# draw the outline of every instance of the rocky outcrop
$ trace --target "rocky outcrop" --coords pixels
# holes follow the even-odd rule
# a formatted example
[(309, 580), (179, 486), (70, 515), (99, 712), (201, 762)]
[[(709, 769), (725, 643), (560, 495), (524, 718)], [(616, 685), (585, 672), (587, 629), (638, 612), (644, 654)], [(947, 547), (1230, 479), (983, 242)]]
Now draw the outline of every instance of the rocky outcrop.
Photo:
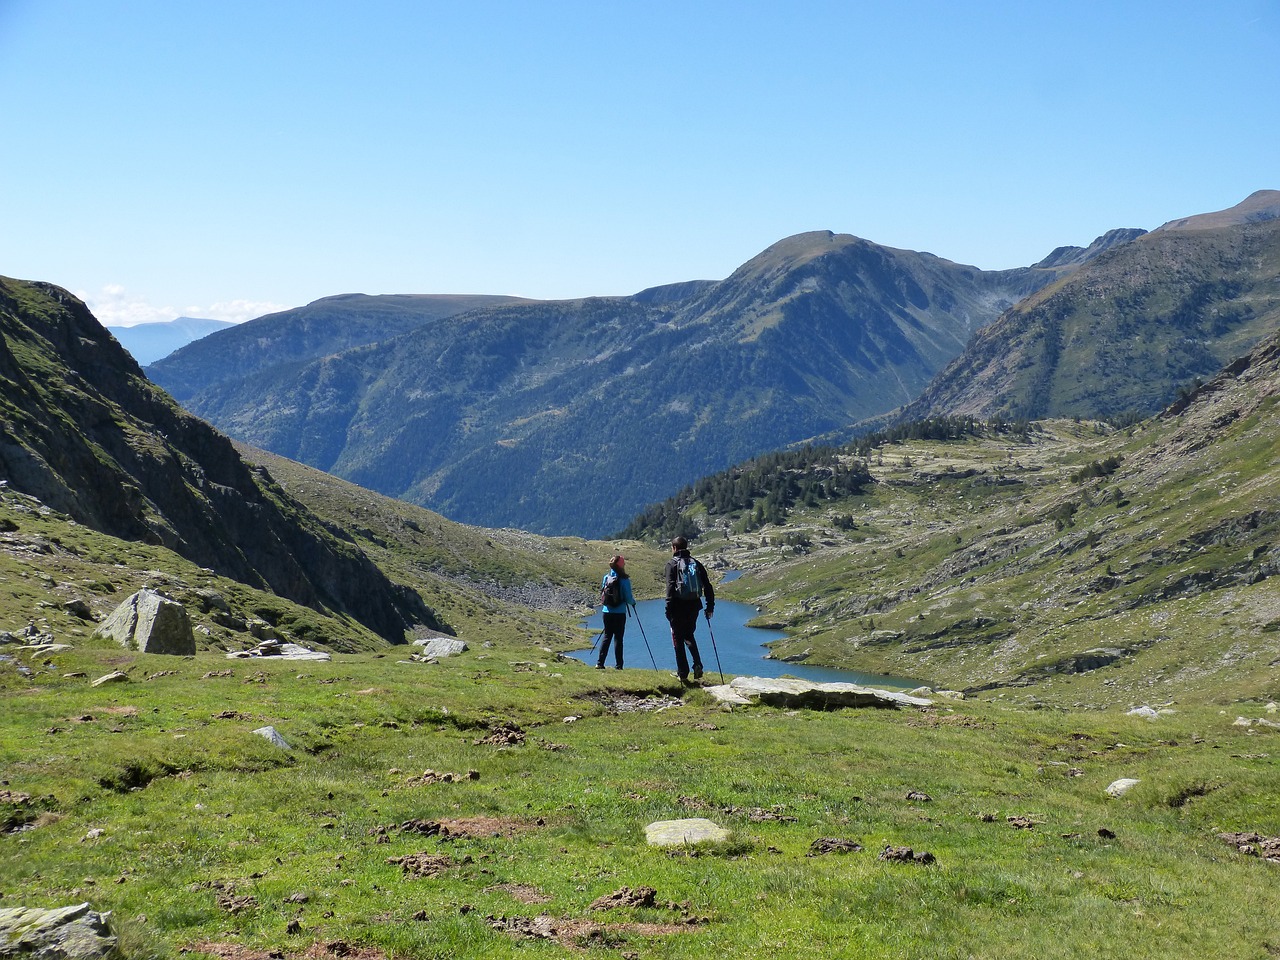
[(902, 706), (924, 707), (931, 705), (932, 700), (899, 692), (867, 687), (851, 683), (821, 683), (790, 678), (736, 677), (727, 684), (707, 687), (707, 692), (723, 703), (743, 705), (757, 703), (776, 707), (818, 709), (822, 710), (849, 707), (867, 707), (896, 708)]
[(416, 593), (391, 583), (351, 541), (340, 539), (276, 484), (265, 469), (248, 467), (225, 436), (183, 410), (144, 377), (136, 363), (78, 299), (56, 286), (0, 278), (0, 378), (10, 410), (0, 451), (0, 479), (81, 523), (118, 538), (164, 546), (202, 567), (317, 610), (347, 614), (390, 641), (400, 642), (411, 624), (435, 625), (435, 618)]
[(127, 598), (95, 631), (95, 636), (108, 637), (129, 649), (144, 653), (183, 655), (194, 655), (197, 649), (190, 619), (183, 605), (153, 590), (143, 589)]
[(51, 909), (28, 907), (0, 908), (0, 957), (39, 960), (106, 960), (117, 955), (117, 937), (111, 931), (108, 913), (97, 913), (87, 902), (77, 905)]

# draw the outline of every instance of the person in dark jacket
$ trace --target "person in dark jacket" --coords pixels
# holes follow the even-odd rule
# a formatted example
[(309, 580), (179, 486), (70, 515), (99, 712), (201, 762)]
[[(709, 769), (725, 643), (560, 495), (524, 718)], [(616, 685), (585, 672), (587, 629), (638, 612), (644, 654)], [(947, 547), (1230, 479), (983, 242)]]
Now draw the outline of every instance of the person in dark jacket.
[(671, 541), (672, 557), (665, 567), (666, 595), (666, 617), (670, 624), (678, 677), (683, 682), (688, 682), (691, 667), (694, 681), (702, 678), (703, 667), (695, 636), (698, 614), (703, 608), (703, 597), (708, 621), (713, 614), (715, 602), (714, 590), (704, 566), (689, 555), (687, 539), (679, 535)]
[(618, 581), (620, 604), (603, 606), (603, 633), (596, 665), (596, 669), (604, 669), (606, 657), (612, 640), (614, 646), (615, 668), (619, 670), (623, 669), (623, 640), (625, 632), (628, 610), (635, 603), (629, 576), (625, 570), (625, 558), (619, 554), (611, 558), (609, 571), (603, 576), (601, 584), (602, 592), (612, 577)]

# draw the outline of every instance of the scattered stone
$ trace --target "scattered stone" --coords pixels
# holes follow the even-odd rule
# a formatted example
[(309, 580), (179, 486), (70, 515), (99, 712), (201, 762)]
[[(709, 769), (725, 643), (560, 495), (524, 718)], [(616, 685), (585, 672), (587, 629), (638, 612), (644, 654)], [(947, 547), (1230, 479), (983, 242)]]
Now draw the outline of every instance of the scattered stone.
[(806, 856), (817, 856), (829, 854), (843, 854), (863, 851), (861, 843), (849, 839), (837, 838), (819, 838), (812, 843)]
[(153, 590), (143, 589), (127, 598), (97, 629), (93, 635), (110, 638), (127, 648), (147, 653), (190, 656), (195, 654), (196, 648), (191, 622), (183, 605)]
[(891, 862), (912, 863), (922, 865), (934, 864), (936, 859), (932, 853), (926, 852), (916, 852), (910, 847), (902, 847), (886, 846), (879, 856), (880, 860)]
[(913, 790), (906, 794), (906, 800), (914, 802), (932, 802), (932, 797), (922, 792)]
[(270, 638), (247, 650), (235, 651), (226, 655), (228, 659), (270, 658), (294, 661), (331, 661), (331, 653), (312, 650), (299, 644), (282, 642), (277, 639)]
[(656, 907), (656, 891), (653, 887), (644, 886), (633, 889), (624, 886), (618, 890), (598, 898), (589, 905), (588, 910), (604, 910), (620, 908)]
[(1151, 719), (1158, 719), (1159, 713), (1152, 707), (1144, 705), (1127, 711), (1127, 716), (1136, 716)]
[(126, 682), (130, 679), (127, 674), (121, 671), (115, 671), (111, 673), (103, 676), (92, 682), (91, 686), (96, 687), (108, 684)]
[(735, 705), (758, 703), (773, 707), (817, 709), (824, 710), (848, 707), (869, 707), (896, 708), (902, 706), (926, 707), (931, 705), (931, 700), (895, 691), (888, 691), (845, 682), (823, 683), (787, 678), (734, 677), (728, 684), (708, 686), (706, 690), (720, 702)]
[(1104, 827), (1097, 830), (1097, 835), (1104, 840), (1114, 840), (1118, 837), (1114, 832), (1107, 828)]
[(286, 935), (299, 935), (302, 931), (302, 926), (300, 922), (297, 918), (293, 918), (288, 923), (286, 927)]
[(266, 726), (254, 730), (253, 733), (263, 737), (277, 747), (286, 750), (291, 750), (292, 748), (289, 743), (285, 740), (273, 726)]
[(231, 677), (234, 675), (232, 670), (228, 669), (227, 670), (206, 672), (206, 673), (202, 675), (201, 680), (227, 677)]
[(1105, 792), (1112, 797), (1120, 797), (1126, 794), (1142, 781), (1138, 779), (1130, 778), (1122, 778), (1112, 782), (1107, 788)]
[(473, 745), (489, 745), (503, 747), (519, 746), (525, 742), (525, 734), (514, 722), (506, 721), (493, 730), (488, 736), (473, 741)]
[(77, 905), (51, 909), (21, 907), (15, 908), (0, 908), (0, 957), (30, 956), (38, 960), (103, 960), (114, 955), (117, 947), (117, 937), (112, 933), (109, 922), (110, 913), (97, 913), (87, 902)]
[(1031, 829), (1038, 825), (1042, 825), (1044, 821), (1037, 820), (1025, 815), (1013, 815), (1006, 817), (1006, 821), (1012, 826), (1018, 829)]
[(1256, 856), (1273, 863), (1280, 864), (1280, 837), (1270, 837), (1251, 832), (1225, 832), (1217, 834), (1220, 840), (1235, 847), (1240, 853), (1250, 856)]
[(420, 777), (410, 777), (406, 782), (406, 786), (424, 786), (439, 783), (456, 783), (471, 780), (478, 780), (480, 775), (478, 770), (470, 770), (465, 774), (446, 772), (438, 772), (427, 768)]
[(671, 846), (694, 845), (706, 842), (723, 842), (730, 837), (729, 831), (707, 819), (701, 818), (684, 819), (654, 822), (646, 826), (646, 840), (649, 845), (662, 847)]
[(468, 856), (457, 862), (447, 855), (443, 854), (435, 854), (424, 851), (403, 856), (387, 858), (387, 863), (401, 866), (403, 873), (407, 876), (420, 879), (433, 877), (460, 863), (470, 863), (472, 859)]
[(216, 899), (219, 907), (225, 911), (234, 915), (250, 909), (256, 909), (258, 905), (256, 897), (249, 895), (242, 895), (238, 896), (228, 893), (219, 893)]

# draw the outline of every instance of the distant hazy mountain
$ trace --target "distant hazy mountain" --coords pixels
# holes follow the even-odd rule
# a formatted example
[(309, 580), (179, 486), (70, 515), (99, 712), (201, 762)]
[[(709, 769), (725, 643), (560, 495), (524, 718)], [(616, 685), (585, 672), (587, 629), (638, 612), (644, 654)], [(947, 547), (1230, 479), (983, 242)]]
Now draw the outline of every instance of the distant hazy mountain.
[[(881, 413), (912, 400), (977, 330), (1024, 297), (1077, 269), (1075, 262), (989, 273), (928, 254), (888, 248), (851, 236), (817, 231), (792, 237), (772, 246), (720, 282), (697, 281), (654, 288), (632, 297), (510, 304), (467, 310), (461, 299), (336, 297), (211, 336), (148, 368), (149, 375), (192, 410), (238, 439), (466, 522), (552, 533), (609, 534), (642, 508), (701, 476), (760, 453)], [(340, 352), (340, 336), (353, 333), (351, 347)]]
[(1151, 413), (1164, 406), (1199, 379), (1206, 379), (1280, 327), (1280, 191), (1260, 191), (1229, 210), (1176, 220), (1090, 260), (1069, 278), (1020, 304), (979, 333), (918, 399), (896, 415), (899, 422), (940, 414), (1002, 415), (1013, 418), (1072, 416), (1098, 417), (1126, 412)]
[(444, 319), (469, 310), (497, 305), (528, 302), (515, 297), (476, 295), (380, 295), (347, 294), (325, 298), (297, 308), (256, 318), (175, 353), (148, 368), (148, 375), (181, 402), (208, 386), (233, 377), (248, 377), (276, 366), (282, 368), (394, 337), (430, 321)]
[(315, 608), (352, 617), (389, 640), (401, 641), (409, 625), (436, 622), (417, 594), (391, 583), (349, 539), (340, 539), (271, 480), (264, 470), (248, 468), (225, 436), (183, 410), (145, 378), (134, 361), (75, 297), (53, 285), (0, 278), (0, 388), (5, 408), (0, 421), (0, 480), (81, 524), (122, 539), (160, 545), (219, 574)]
[(162, 358), (183, 346), (214, 332), (236, 325), (228, 321), (182, 317), (170, 321), (147, 323), (130, 326), (111, 326), (107, 328), (140, 365), (146, 365)]

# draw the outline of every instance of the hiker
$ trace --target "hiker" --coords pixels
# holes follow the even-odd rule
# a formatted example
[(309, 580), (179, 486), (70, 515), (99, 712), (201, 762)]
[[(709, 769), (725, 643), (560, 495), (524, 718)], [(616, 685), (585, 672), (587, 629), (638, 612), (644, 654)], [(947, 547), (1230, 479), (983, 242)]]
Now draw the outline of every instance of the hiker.
[(629, 576), (625, 570), (625, 557), (616, 554), (610, 561), (610, 568), (601, 581), (601, 600), (603, 607), (603, 633), (596, 665), (596, 669), (604, 669), (606, 657), (612, 640), (614, 644), (616, 670), (623, 670), (623, 641), (629, 608), (635, 604)]
[(672, 557), (665, 567), (666, 592), (666, 616), (670, 624), (678, 676), (682, 683), (688, 683), (691, 664), (693, 680), (700, 680), (703, 674), (703, 667), (695, 637), (698, 612), (703, 609), (703, 596), (706, 600), (706, 615), (709, 620), (713, 614), (715, 601), (713, 587), (703, 565), (690, 556), (686, 537), (678, 536), (671, 541)]

